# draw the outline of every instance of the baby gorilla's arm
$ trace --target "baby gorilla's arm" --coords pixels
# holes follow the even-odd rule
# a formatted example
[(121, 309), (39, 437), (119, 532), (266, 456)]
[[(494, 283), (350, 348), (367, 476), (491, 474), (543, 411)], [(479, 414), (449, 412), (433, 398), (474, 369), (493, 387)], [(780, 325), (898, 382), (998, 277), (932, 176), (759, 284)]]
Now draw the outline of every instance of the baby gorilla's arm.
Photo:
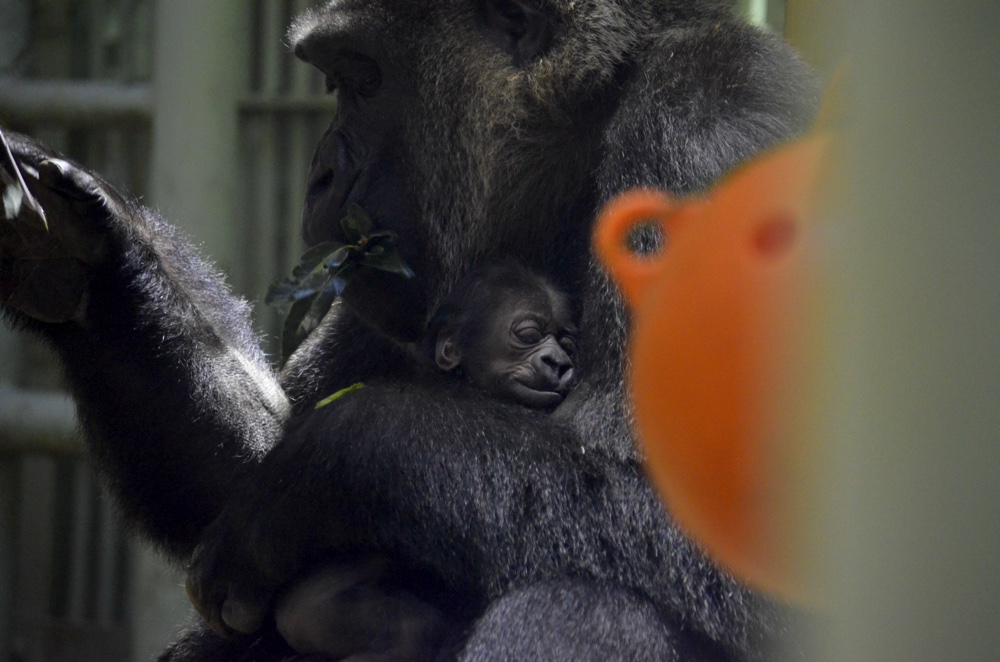
[(303, 654), (320, 653), (339, 659), (361, 653), (367, 662), (412, 661), (433, 660), (446, 632), (446, 623), (442, 614), (434, 607), (401, 590), (386, 591), (381, 582), (388, 574), (388, 562), (377, 559), (357, 562), (332, 563), (295, 585), (277, 601), (275, 611), (277, 629), (291, 647)]

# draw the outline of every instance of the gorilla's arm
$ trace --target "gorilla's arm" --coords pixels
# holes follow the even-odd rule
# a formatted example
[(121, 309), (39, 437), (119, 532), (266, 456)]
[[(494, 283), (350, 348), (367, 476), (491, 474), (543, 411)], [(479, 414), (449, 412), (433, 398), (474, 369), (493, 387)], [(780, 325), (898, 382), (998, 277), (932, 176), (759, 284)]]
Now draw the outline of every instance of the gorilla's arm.
[[(42, 335), (55, 349), (62, 360), (94, 459), (130, 520), (145, 534), (175, 556), (184, 558), (227, 499), (229, 482), (256, 464), (279, 435), (287, 415), (287, 400), (264, 362), (250, 329), (246, 305), (230, 296), (224, 282), (157, 215), (118, 194), (109, 185), (67, 161), (57, 159), (27, 139), (12, 136), (12, 149), (28, 168), (28, 183), (48, 213), (48, 233), (34, 216), (0, 221), (0, 299), (3, 315), (15, 325)], [(75, 311), (51, 311), (53, 299), (80, 296)]]
[(631, 588), (677, 620), (678, 628), (695, 630), (737, 650), (758, 650), (776, 615), (749, 592), (714, 568), (670, 523), (638, 465), (583, 446), (574, 433), (544, 414), (494, 402), (465, 388), (447, 391), (422, 385), (370, 385), (309, 416), (266, 457), (252, 491), (230, 505), (197, 553), (190, 577), (194, 595), (210, 620), (222, 617), (235, 604), (265, 607), (271, 592), (288, 581), (307, 562), (341, 552), (383, 552), (437, 575), (456, 594), (477, 597), (474, 612), (518, 585), (564, 577)]

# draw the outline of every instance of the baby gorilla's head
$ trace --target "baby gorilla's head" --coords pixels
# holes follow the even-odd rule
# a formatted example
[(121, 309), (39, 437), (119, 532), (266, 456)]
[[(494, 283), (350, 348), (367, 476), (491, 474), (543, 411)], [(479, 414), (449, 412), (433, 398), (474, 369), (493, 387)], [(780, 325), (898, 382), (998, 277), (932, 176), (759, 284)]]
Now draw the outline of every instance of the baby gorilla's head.
[(555, 288), (548, 280), (519, 263), (509, 261), (475, 270), (455, 286), (433, 317), (429, 327), (429, 349), (437, 366), (445, 371), (459, 373), (472, 385), (500, 398), (535, 408), (553, 408), (564, 399), (575, 379), (574, 359), (576, 332), (567, 296)]

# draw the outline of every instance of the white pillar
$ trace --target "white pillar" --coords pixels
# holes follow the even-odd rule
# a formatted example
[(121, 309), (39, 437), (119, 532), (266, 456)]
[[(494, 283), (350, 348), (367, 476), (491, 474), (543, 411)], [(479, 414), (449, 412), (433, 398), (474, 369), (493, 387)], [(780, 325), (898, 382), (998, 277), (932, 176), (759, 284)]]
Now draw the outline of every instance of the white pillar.
[(749, 19), (752, 23), (762, 26), (767, 25), (768, 9), (768, 0), (738, 0), (737, 7), (741, 13)]
[(240, 271), (239, 246), (248, 239), (241, 231), (235, 213), (239, 193), (238, 134), (238, 99), (246, 92), (249, 67), (249, 4), (240, 0), (170, 0), (156, 3), (154, 54), (154, 96), (153, 147), (150, 190), (153, 204), (178, 225), (227, 273)]

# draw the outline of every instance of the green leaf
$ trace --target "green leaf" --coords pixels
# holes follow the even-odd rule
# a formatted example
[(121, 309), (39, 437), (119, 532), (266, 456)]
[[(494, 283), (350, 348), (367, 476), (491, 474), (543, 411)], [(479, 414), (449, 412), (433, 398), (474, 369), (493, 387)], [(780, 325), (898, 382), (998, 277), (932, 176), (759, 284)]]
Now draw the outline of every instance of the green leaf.
[(337, 297), (341, 295), (352, 277), (358, 272), (358, 268), (357, 264), (348, 264), (333, 275), (330, 285), (335, 292)]
[(291, 306), (282, 327), (281, 340), (281, 348), (282, 360), (286, 361), (297, 348), (322, 321), (337, 297), (336, 293), (322, 290), (296, 300)]
[(282, 327), (281, 338), (281, 351), (282, 361), (285, 362), (297, 348), (307, 334), (301, 334), (302, 324), (312, 304), (312, 299), (301, 299), (291, 305)]
[(329, 278), (329, 271), (325, 268), (318, 268), (311, 273), (298, 284), (294, 298), (298, 299), (304, 296), (310, 296), (323, 289)]
[(362, 239), (372, 232), (374, 226), (370, 217), (361, 207), (356, 204), (352, 203), (348, 208), (347, 212), (341, 222), (342, 228), (347, 238), (351, 243), (356, 244), (361, 243)]
[(379, 254), (370, 254), (366, 256), (362, 263), (364, 266), (383, 271), (396, 274), (407, 278), (411, 278), (415, 275), (411, 268), (404, 261), (397, 251), (386, 252)]
[(318, 402), (315, 406), (317, 410), (326, 406), (336, 401), (349, 394), (357, 391), (364, 387), (364, 383), (359, 382), (338, 391)]
[(343, 245), (328, 256), (323, 264), (328, 268), (336, 268), (341, 266), (345, 263), (353, 258), (355, 253), (361, 252), (355, 245)]
[(293, 279), (302, 279), (319, 268), (322, 267), (328, 256), (344, 247), (344, 243), (333, 241), (318, 244), (307, 251), (302, 257), (299, 264), (293, 270)]
[(333, 303), (337, 299), (337, 294), (326, 289), (318, 292), (311, 300), (311, 304), (306, 315), (301, 322), (302, 333), (302, 340), (320, 324), (326, 315)]
[(291, 301), (297, 285), (293, 281), (287, 280), (277, 281), (270, 285), (264, 298), (265, 305), (282, 308), (288, 305)]
[(376, 230), (369, 215), (359, 205), (351, 204), (340, 222), (349, 243), (335, 241), (325, 242), (308, 250), (293, 270), (292, 277), (274, 282), (264, 298), (267, 304), (278, 308), (285, 316), (281, 334), (282, 357), (286, 360), (311, 331), (318, 326), (334, 301), (357, 275), (360, 269), (370, 268), (412, 278), (414, 274), (398, 252), (399, 237), (391, 230)]

